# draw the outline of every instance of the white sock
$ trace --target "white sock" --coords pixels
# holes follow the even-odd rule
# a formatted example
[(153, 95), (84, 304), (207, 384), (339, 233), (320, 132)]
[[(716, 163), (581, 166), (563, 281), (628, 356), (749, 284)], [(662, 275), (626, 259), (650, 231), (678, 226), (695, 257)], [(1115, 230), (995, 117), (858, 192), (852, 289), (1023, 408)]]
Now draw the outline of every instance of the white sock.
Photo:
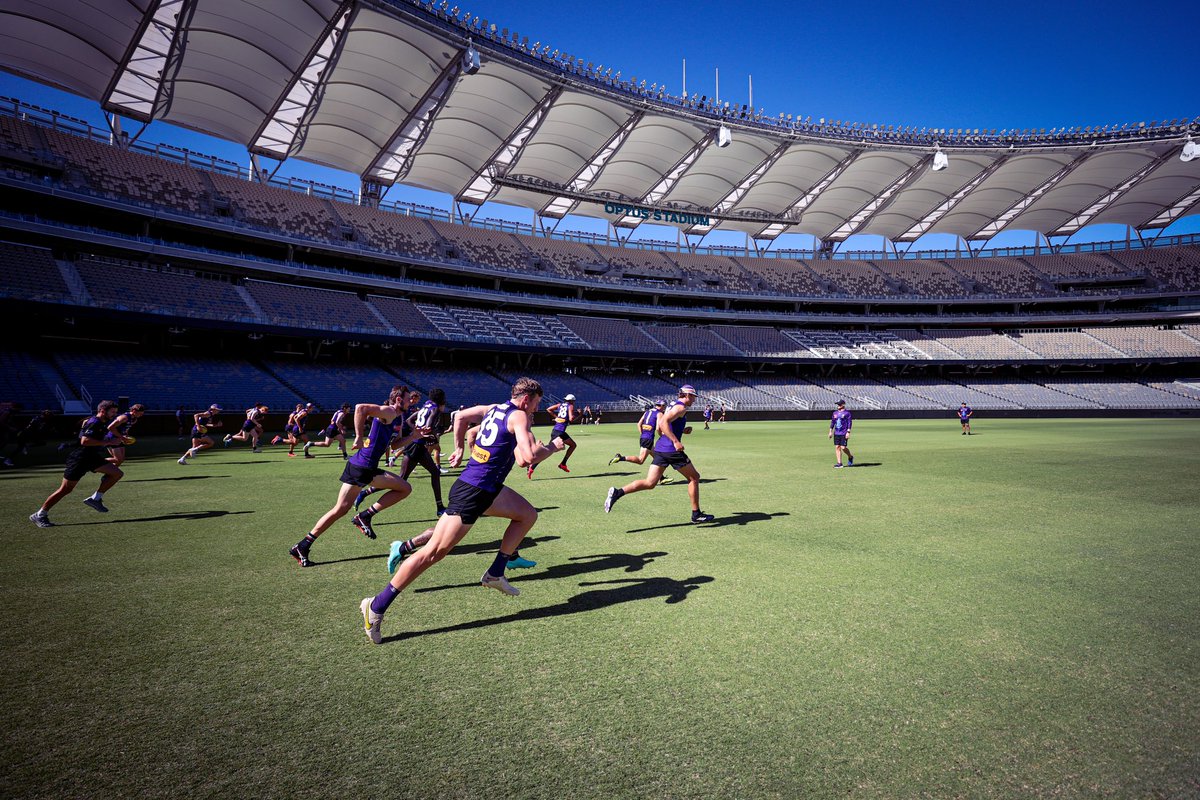
[(100, 502), (103, 498), (103, 492), (98, 490), (89, 498)]
[(194, 448), (193, 449), (189, 449), (185, 456), (189, 458), (194, 456), (196, 452)]
[(35, 511), (35, 516), (43, 517), (47, 516), (47, 512), (45, 508), (40, 508), (36, 513)]

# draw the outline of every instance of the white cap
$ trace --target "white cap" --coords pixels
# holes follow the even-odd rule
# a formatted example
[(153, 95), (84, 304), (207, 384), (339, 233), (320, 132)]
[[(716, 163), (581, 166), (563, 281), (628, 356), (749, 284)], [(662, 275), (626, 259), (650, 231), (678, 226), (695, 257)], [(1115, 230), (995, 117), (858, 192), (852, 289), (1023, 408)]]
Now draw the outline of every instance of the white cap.
[(565, 394), (564, 400), (569, 402), (571, 401), (575, 401), (575, 395), (571, 394), (567, 394), (566, 396)]

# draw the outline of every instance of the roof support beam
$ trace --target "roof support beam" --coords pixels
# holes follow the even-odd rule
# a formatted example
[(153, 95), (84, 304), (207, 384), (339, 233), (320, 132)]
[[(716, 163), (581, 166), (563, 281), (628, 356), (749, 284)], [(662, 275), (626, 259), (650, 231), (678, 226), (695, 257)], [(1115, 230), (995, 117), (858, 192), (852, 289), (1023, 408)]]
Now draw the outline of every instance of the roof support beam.
[(971, 240), (979, 239), (988, 240), (997, 234), (1013, 220), (1086, 160), (1092, 155), (1088, 152), (1082, 152), (1066, 165), (1033, 191), (1028, 194), (969, 238)]
[[(791, 142), (786, 142), (779, 145), (775, 151), (769, 155), (760, 163), (712, 209), (712, 214), (723, 214), (728, 212), (738, 205), (742, 199), (791, 146)], [(693, 225), (685, 231), (689, 234), (706, 235), (715, 225), (707, 225)]]
[[(594, 183), (605, 166), (646, 113), (640, 110), (633, 113), (605, 144), (577, 173), (567, 185), (569, 192), (586, 193)], [(547, 216), (560, 219), (569, 213), (577, 204), (576, 200), (568, 196), (558, 196), (545, 205), (538, 213), (542, 216)]]
[(160, 118), (168, 111), (172, 97), (175, 77), (181, 65), (189, 28), (198, 0), (159, 0), (148, 7), (138, 30), (103, 95), (101, 105), (104, 110), (125, 115), (144, 123)]
[(343, 0), (306, 56), (303, 68), (296, 72), (250, 140), (248, 146), (249, 152), (281, 160), (290, 157), (302, 147), (309, 125), (324, 92), (325, 86), (342, 51), (346, 36), (359, 7), (350, 0)]
[[(670, 171), (652, 188), (638, 200), (637, 205), (646, 206), (656, 206), (670, 193), (678, 182), (687, 172), (714, 140), (716, 135), (715, 131), (710, 131), (695, 144), (692, 149), (677, 161)], [(626, 216), (617, 221), (616, 225), (634, 230), (643, 221), (641, 217)]]
[(1003, 165), (1009, 159), (1006, 155), (999, 158), (983, 170), (957, 192), (940, 204), (898, 238), (899, 241), (914, 241), (926, 233), (964, 198)]
[(1153, 219), (1141, 227), (1142, 229), (1165, 228), (1180, 218), (1192, 207), (1200, 202), (1200, 186), (1186, 195), (1170, 207), (1159, 214)]
[(1094, 203), (1071, 220), (1060, 227), (1053, 235), (1071, 235), (1085, 226), (1098, 214), (1113, 203), (1158, 167), (1174, 158), (1176, 153), (1168, 151), (1149, 163), (1129, 179), (1100, 198)]
[(456, 200), (477, 204), (481, 204), (489, 200), (496, 190), (492, 177), (498, 174), (506, 174), (518, 158), (546, 118), (550, 109), (562, 93), (564, 87), (560, 85), (552, 87), (527, 115), (521, 124), (499, 148), (458, 195)]
[(783, 216), (792, 221), (773, 223), (764, 227), (752, 238), (773, 240), (780, 235), (799, 220), (805, 209), (811, 205), (823, 191), (831, 185), (859, 155), (860, 151), (854, 149), (823, 178), (793, 204)]
[(461, 71), (465, 51), (461, 50), (453, 55), (451, 59), (377, 155), (363, 175), (363, 180), (382, 183), (390, 186), (402, 179), (411, 168), (414, 156), (426, 139), (436, 117), (447, 101)]
[(899, 191), (927, 166), (932, 161), (933, 155), (929, 154), (917, 162), (898, 178), (886, 189), (876, 197), (863, 206), (858, 212), (825, 238), (831, 241), (843, 241), (848, 238), (861, 228), (887, 206)]

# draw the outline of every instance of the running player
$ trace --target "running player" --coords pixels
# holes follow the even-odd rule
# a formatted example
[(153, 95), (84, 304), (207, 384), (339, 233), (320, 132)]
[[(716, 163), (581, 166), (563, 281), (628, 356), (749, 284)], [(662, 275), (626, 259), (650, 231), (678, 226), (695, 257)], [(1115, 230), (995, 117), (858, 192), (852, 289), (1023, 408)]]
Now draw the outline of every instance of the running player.
[(848, 466), (853, 466), (854, 460), (848, 446), (848, 439), (850, 435), (853, 421), (851, 412), (845, 408), (846, 404), (843, 399), (836, 402), (837, 409), (833, 414), (831, 419), (828, 437), (834, 440), (835, 450), (835, 461), (834, 468), (843, 468), (842, 456), (843, 452), (848, 460)]
[(713, 415), (713, 409), (711, 404), (707, 404), (703, 412), (704, 430), (709, 430)]
[(261, 452), (259, 441), (263, 431), (263, 422), (266, 413), (270, 408), (260, 402), (245, 410), (245, 418), (238, 433), (228, 434), (223, 439), (224, 446), (229, 447), (233, 441), (250, 441), (254, 452)]
[[(381, 469), (379, 464), (390, 442), (389, 427), (395, 418), (404, 414), (408, 407), (409, 395), (407, 388), (399, 386), (391, 390), (386, 404), (380, 405), (360, 403), (354, 407), (355, 440), (352, 448), (357, 452), (348, 459), (340, 479), (342, 484), (336, 501), (332, 508), (323, 515), (307, 535), (288, 551), (301, 567), (312, 566), (309, 556), (310, 548), (318, 537), (351, 509), (353, 492), (367, 486), (388, 490), (372, 506), (352, 518), (352, 523), (369, 539), (377, 538), (370, 521), (376, 514), (402, 500), (411, 493), (411, 486), (399, 476)], [(368, 417), (371, 419), (369, 434), (370, 445), (364, 449), (364, 431)], [(424, 435), (424, 431), (418, 429), (411, 432), (411, 440)]]
[(217, 418), (223, 409), (219, 405), (214, 403), (205, 411), (199, 412), (194, 415), (194, 424), (191, 431), (192, 447), (177, 461), (181, 465), (186, 465), (188, 460), (202, 450), (214, 447), (214, 441), (208, 433), (210, 428), (220, 428), (224, 424)]
[[(430, 399), (409, 416), (397, 418), (394, 424), (395, 431), (392, 447), (403, 453), (400, 460), (402, 478), (408, 480), (417, 465), (423, 466), (430, 475), (436, 506), (436, 515), (440, 516), (445, 513), (440, 481), (441, 473), (426, 444), (440, 421), (440, 416), (445, 404), (444, 392), (436, 388), (430, 392)], [(354, 505), (355, 509), (369, 496), (378, 490), (366, 486), (356, 497)], [(414, 441), (407, 434), (414, 428), (420, 428), (429, 432), (424, 438)], [(419, 401), (420, 394), (414, 391), (410, 398), (410, 409)]]
[(274, 436), (271, 442), (272, 445), (276, 445), (286, 441), (293, 449), (296, 442), (295, 431), (295, 418), (304, 408), (304, 403), (297, 403), (294, 410), (289, 415), (285, 423), (284, 434)]
[(656, 400), (652, 406), (647, 406), (637, 425), (639, 436), (639, 454), (635, 456), (623, 456), (618, 451), (608, 463), (612, 465), (621, 462), (643, 464), (653, 447), (655, 433), (657, 429), (657, 421), (665, 407), (665, 400)]
[(128, 411), (115, 417), (107, 427), (109, 438), (115, 442), (109, 449), (109, 461), (119, 468), (125, 460), (125, 441), (131, 438), (131, 430), (144, 413), (144, 405), (139, 403), (131, 405)]
[(292, 422), (293, 434), (290, 443), (288, 457), (296, 457), (294, 451), (295, 445), (302, 443), (307, 446), (309, 440), (305, 430), (307, 417), (315, 410), (315, 406), (311, 403), (299, 404), (293, 415)]
[(383, 590), (377, 596), (364, 598), (360, 604), (367, 636), (375, 645), (381, 642), (380, 628), (384, 613), (398, 595), (428, 568), (445, 557), (468, 532), (481, 515), (510, 519), (494, 563), (482, 576), (481, 585), (515, 596), (520, 592), (508, 583), (504, 571), (510, 557), (537, 520), (538, 512), (526, 499), (503, 483), (515, 463), (525, 466), (542, 461), (563, 448), (560, 440), (547, 445), (536, 441), (530, 426), (530, 417), (537, 409), (543, 394), (540, 384), (531, 378), (520, 378), (513, 386), (510, 401), (490, 406), (482, 405), (463, 410), (456, 414), (454, 427), (455, 449), (450, 459), (451, 466), (457, 466), (462, 460), (467, 429), (478, 423), (479, 432), (470, 450), (470, 461), (450, 490), (448, 510), (437, 522), (428, 545), (403, 562)]
[[(575, 395), (567, 394), (561, 403), (554, 404), (547, 407), (546, 411), (555, 416), (554, 426), (551, 433), (551, 441), (560, 440), (567, 449), (558, 467), (561, 471), (570, 472), (567, 466), (567, 461), (578, 445), (566, 431), (568, 425), (576, 421), (578, 417), (575, 411)], [(527, 470), (528, 478), (532, 479), (537, 463), (531, 463)]]
[(627, 494), (654, 489), (668, 466), (673, 467), (688, 480), (688, 491), (692, 509), (691, 519), (693, 523), (713, 522), (715, 516), (701, 512), (699, 501), (699, 485), (700, 475), (685, 452), (682, 436), (693, 432), (686, 424), (686, 412), (697, 400), (697, 392), (690, 384), (680, 388), (677, 400), (656, 420), (658, 438), (654, 445), (652, 463), (645, 478), (631, 483), (622, 488), (610, 487), (603, 508), (608, 514), (614, 504)]
[(962, 428), (962, 435), (971, 435), (970, 423), (970, 419), (973, 415), (973, 409), (964, 401), (961, 405), (958, 414)]
[(54, 527), (48, 516), (48, 511), (73, 490), (81, 479), (90, 472), (98, 472), (104, 474), (98, 490), (82, 502), (97, 511), (105, 513), (109, 510), (102, 504), (103, 497), (123, 476), (123, 471), (108, 459), (108, 448), (116, 441), (124, 441), (109, 434), (108, 426), (117, 414), (117, 402), (106, 400), (98, 404), (96, 414), (84, 420), (80, 431), (78, 444), (68, 455), (60, 487), (49, 496), (38, 510), (29, 519), (40, 528)]
[(310, 447), (330, 447), (335, 440), (338, 442), (342, 458), (348, 459), (345, 436), (346, 432), (345, 428), (347, 414), (352, 408), (349, 403), (345, 403), (332, 414), (329, 425), (324, 430), (324, 442), (305, 442), (303, 449), (305, 458), (315, 458), (310, 452)]

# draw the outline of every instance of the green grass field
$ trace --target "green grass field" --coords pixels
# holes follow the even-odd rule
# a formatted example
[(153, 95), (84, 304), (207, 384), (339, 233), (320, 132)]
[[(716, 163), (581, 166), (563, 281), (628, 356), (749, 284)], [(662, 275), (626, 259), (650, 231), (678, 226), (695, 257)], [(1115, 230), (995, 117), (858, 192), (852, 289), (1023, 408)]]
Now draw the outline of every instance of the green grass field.
[(608, 516), (600, 508), (606, 489), (638, 471), (606, 460), (637, 445), (631, 424), (580, 429), (570, 476), (544, 465), (533, 482), (516, 470), (508, 482), (544, 511), (523, 551), (537, 569), (509, 572), (522, 596), (513, 599), (477, 586), (498, 545), (501, 522), (483, 519), (459, 548), (400, 597), (384, 621), (384, 646), (371, 646), (362, 633), (358, 602), (383, 588), (388, 541), (418, 534), (434, 517), (428, 478), (419, 470), (412, 498), (376, 518), (381, 539), (369, 542), (343, 520), (312, 548), (318, 566), (302, 571), (285, 552), (334, 500), (341, 458), (287, 459), (281, 449), (210, 451), (181, 468), (167, 455), (130, 460), (103, 516), (79, 503), (96, 486), (91, 476), (51, 514), (60, 527), (40, 531), (25, 519), (60, 479), (55, 466), (0, 472), (2, 644), (0, 797), (484, 797), (488, 798), (746, 797), (1183, 797), (1200, 796), (1200, 421), (976, 420), (977, 436), (962, 437), (953, 418), (941, 421), (858, 421), (851, 442), (860, 466), (835, 472), (824, 422), (732, 423), (690, 436), (688, 450), (703, 475), (702, 504), (718, 523), (692, 527), (682, 483), (623, 499)]

